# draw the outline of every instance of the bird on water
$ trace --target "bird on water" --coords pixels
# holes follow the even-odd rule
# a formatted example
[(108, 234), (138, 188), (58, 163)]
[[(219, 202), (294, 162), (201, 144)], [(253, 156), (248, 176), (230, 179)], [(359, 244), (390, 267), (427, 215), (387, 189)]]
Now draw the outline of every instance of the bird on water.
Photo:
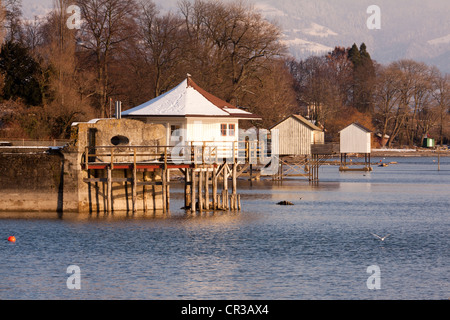
[(383, 237), (380, 236), (376, 234), (372, 233), (373, 237), (374, 236), (382, 241), (383, 241), (391, 234), (388, 234)]

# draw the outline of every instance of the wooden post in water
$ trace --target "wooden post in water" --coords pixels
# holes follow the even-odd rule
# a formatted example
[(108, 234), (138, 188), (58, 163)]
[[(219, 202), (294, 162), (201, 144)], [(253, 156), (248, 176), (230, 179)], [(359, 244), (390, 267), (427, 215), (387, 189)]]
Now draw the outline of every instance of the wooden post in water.
[[(148, 211), (148, 207), (147, 202), (148, 202), (147, 193), (147, 188), (145, 184), (143, 184), (143, 209), (145, 213)], [(143, 178), (142, 180), (143, 182), (147, 182), (148, 180), (147, 174), (147, 170), (144, 170), (143, 175), (142, 173)]]
[(185, 186), (184, 190), (185, 204), (185, 208), (190, 208), (192, 204), (191, 203), (191, 179), (190, 170), (192, 169), (186, 168), (184, 173), (185, 175)]
[(162, 197), (163, 213), (166, 213), (167, 211), (167, 197), (166, 190), (167, 192), (166, 185), (167, 181), (165, 180), (167, 179), (166, 170), (164, 167), (161, 171), (162, 189)]
[(191, 212), (194, 212), (195, 214), (196, 208), (196, 198), (195, 194), (197, 192), (195, 191), (196, 187), (196, 177), (194, 168), (192, 168), (191, 171)]
[(136, 205), (137, 199), (137, 172), (136, 149), (134, 148), (133, 168), (133, 172), (132, 181), (133, 184), (132, 189), (132, 207), (133, 213), (136, 213), (137, 211)]
[(166, 176), (167, 174), (166, 181), (166, 206), (168, 213), (170, 210), (170, 171), (167, 167), (166, 170)]
[(112, 171), (110, 166), (108, 166), (107, 169), (107, 196), (106, 194), (107, 202), (107, 212), (109, 213), (111, 212), (112, 204), (111, 206), (112, 198)]
[(205, 172), (205, 209), (208, 210), (210, 209), (209, 198), (209, 168), (207, 168)]
[(236, 210), (237, 206), (237, 163), (235, 162), (232, 166), (232, 201), (232, 209), (235, 210)]
[(135, 164), (133, 167), (133, 176), (132, 197), (132, 207), (133, 213), (136, 213), (137, 211), (137, 169)]
[(223, 197), (222, 201), (223, 209), (226, 210), (229, 208), (228, 203), (228, 181), (229, 169), (228, 164), (225, 163), (224, 165), (223, 172)]
[(214, 210), (218, 209), (217, 192), (217, 169), (215, 165), (213, 166), (212, 179), (212, 200), (213, 204), (212, 205)]
[(203, 172), (201, 168), (199, 172), (198, 190), (198, 202), (199, 212), (201, 213), (203, 210), (203, 175), (204, 177)]

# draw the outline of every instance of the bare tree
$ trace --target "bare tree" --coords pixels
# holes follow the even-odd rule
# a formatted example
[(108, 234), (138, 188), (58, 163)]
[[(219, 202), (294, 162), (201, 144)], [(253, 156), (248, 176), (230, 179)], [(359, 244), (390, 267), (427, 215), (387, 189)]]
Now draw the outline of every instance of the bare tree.
[(391, 67), (380, 66), (378, 69), (377, 80), (375, 88), (375, 121), (378, 122), (378, 126), (381, 130), (381, 137), (384, 138), (387, 134), (391, 127), (393, 122), (398, 114), (398, 103), (400, 96), (399, 86), (400, 72), (399, 70), (390, 66)]
[(213, 92), (220, 88), (221, 94), (225, 100), (236, 103), (245, 94), (241, 89), (259, 78), (258, 72), (265, 67), (268, 72), (271, 60), (282, 56), (285, 52), (285, 48), (280, 42), (281, 32), (278, 27), (264, 19), (253, 7), (244, 5), (243, 2), (237, 2), (226, 3), (200, 0), (196, 0), (193, 5), (186, 1), (181, 3), (180, 8), (186, 24), (186, 28), (190, 41), (194, 44), (190, 46), (191, 63), (200, 62), (198, 70), (204, 70), (197, 73)]
[(106, 115), (111, 82), (110, 75), (110, 67), (120, 56), (120, 51), (126, 44), (126, 42), (136, 36), (136, 13), (137, 5), (135, 0), (78, 0), (77, 3), (81, 10), (83, 21), (80, 32), (80, 44), (85, 50), (87, 58), (92, 57), (94, 61), (94, 66), (97, 76), (97, 87), (98, 108), (100, 109), (102, 118)]
[(439, 130), (439, 140), (442, 147), (445, 131), (449, 129), (448, 126), (449, 122), (450, 106), (450, 74), (443, 75), (437, 68), (433, 68), (432, 71), (433, 74), (432, 79), (432, 88), (431, 92), (436, 105), (437, 122)]
[(143, 41), (142, 52), (145, 63), (148, 66), (147, 71), (153, 74), (152, 80), (153, 94), (154, 97), (158, 96), (172, 87), (179, 78), (178, 72), (183, 60), (184, 49), (186, 45), (186, 36), (181, 17), (170, 12), (161, 16), (153, 2), (142, 3), (142, 12), (139, 19), (140, 36)]
[(3, 0), (4, 14), (4, 21), (3, 25), (5, 29), (6, 33), (6, 41), (22, 41), (22, 34), (22, 4), (21, 0)]

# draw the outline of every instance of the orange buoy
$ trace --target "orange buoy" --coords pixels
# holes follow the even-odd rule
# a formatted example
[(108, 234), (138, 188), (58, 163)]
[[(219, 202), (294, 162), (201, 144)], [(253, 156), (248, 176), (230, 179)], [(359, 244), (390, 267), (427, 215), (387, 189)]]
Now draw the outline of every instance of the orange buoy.
[(9, 242), (16, 242), (16, 238), (13, 236), (9, 236), (8, 239)]

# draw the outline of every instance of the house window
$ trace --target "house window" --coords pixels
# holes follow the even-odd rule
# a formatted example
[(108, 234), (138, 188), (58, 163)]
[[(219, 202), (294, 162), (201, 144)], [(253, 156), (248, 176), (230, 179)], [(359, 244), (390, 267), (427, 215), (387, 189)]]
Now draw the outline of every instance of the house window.
[(181, 135), (180, 128), (181, 128), (180, 125), (171, 125), (171, 136), (179, 136)]
[(220, 127), (221, 132), (221, 136), (226, 136), (227, 134), (227, 124), (221, 124)]
[(230, 136), (234, 136), (235, 134), (235, 124), (229, 124), (228, 127), (228, 135)]

